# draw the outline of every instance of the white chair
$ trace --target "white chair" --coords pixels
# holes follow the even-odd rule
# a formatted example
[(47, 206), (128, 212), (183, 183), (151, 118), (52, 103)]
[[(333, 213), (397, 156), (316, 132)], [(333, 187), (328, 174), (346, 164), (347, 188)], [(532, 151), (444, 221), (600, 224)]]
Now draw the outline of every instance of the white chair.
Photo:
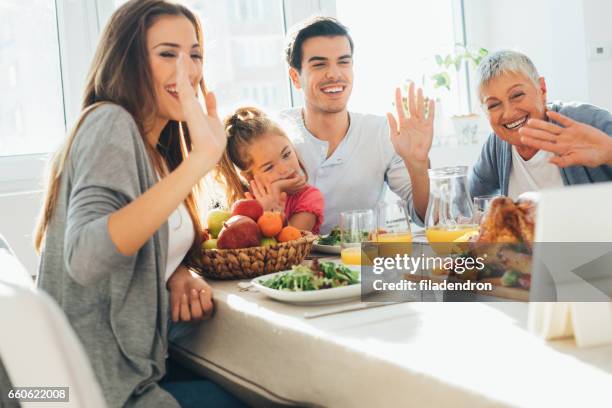
[[(0, 326), (2, 334), (0, 338), (0, 360), (13, 387), (69, 387), (69, 403), (61, 403), (61, 407), (107, 407), (103, 395), (83, 348), (62, 311), (50, 296), (34, 287), (31, 277), (12, 254), (8, 245), (4, 244), (0, 235)], [(41, 407), (40, 402), (21, 402), (22, 407)]]

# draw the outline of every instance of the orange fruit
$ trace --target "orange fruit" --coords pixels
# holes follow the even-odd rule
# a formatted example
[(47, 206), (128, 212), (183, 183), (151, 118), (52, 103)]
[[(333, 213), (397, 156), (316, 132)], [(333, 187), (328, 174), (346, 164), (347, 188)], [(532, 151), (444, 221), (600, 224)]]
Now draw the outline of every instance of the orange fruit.
[(274, 237), (280, 233), (283, 227), (283, 221), (280, 213), (270, 211), (266, 211), (259, 218), (257, 222), (263, 236), (271, 238)]
[(282, 229), (282, 230), (278, 235), (276, 238), (278, 242), (286, 242), (294, 240), (301, 238), (301, 234), (300, 230), (292, 226), (287, 226)]

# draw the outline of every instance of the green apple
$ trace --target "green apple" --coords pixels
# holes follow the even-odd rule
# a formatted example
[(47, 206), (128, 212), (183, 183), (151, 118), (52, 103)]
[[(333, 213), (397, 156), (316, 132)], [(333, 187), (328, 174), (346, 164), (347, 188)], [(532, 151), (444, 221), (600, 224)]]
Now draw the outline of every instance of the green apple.
[(271, 246), (277, 244), (277, 242), (275, 238), (263, 238), (260, 243), (261, 246)]
[(222, 228), (225, 221), (231, 217), (231, 213), (228, 211), (216, 209), (211, 211), (210, 211), (207, 218), (208, 228), (212, 237), (217, 238)]
[(204, 250), (213, 249), (217, 249), (217, 239), (209, 239), (203, 242), (202, 247)]

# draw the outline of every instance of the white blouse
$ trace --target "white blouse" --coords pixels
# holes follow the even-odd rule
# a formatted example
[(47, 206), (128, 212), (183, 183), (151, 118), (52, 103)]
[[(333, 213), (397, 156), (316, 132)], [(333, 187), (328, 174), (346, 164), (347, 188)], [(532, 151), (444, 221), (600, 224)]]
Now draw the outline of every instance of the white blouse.
[(530, 160), (524, 160), (517, 151), (515, 146), (512, 146), (512, 165), (508, 187), (508, 196), (515, 201), (521, 193), (532, 191), (539, 191), (545, 189), (559, 187), (563, 187), (564, 184), (559, 167), (549, 162), (549, 160), (554, 154), (540, 149)]
[(171, 214), (168, 220), (168, 249), (165, 278), (166, 282), (180, 264), (191, 247), (195, 238), (193, 223), (184, 203), (181, 203), (179, 207)]

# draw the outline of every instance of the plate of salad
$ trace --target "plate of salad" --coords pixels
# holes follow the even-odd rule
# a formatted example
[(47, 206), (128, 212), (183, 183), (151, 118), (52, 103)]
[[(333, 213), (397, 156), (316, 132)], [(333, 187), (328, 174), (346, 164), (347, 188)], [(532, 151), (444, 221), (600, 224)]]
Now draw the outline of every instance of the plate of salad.
[(331, 254), (340, 254), (341, 249), (340, 244), (340, 229), (336, 226), (328, 235), (324, 235), (314, 242), (313, 246), (313, 250), (324, 253)]
[(361, 296), (360, 273), (358, 269), (353, 269), (341, 264), (332, 262), (319, 262), (315, 260), (311, 266), (297, 265), (290, 270), (257, 277), (252, 280), (253, 285), (262, 293), (274, 299), (286, 302), (302, 304), (311, 303), (330, 303)]

